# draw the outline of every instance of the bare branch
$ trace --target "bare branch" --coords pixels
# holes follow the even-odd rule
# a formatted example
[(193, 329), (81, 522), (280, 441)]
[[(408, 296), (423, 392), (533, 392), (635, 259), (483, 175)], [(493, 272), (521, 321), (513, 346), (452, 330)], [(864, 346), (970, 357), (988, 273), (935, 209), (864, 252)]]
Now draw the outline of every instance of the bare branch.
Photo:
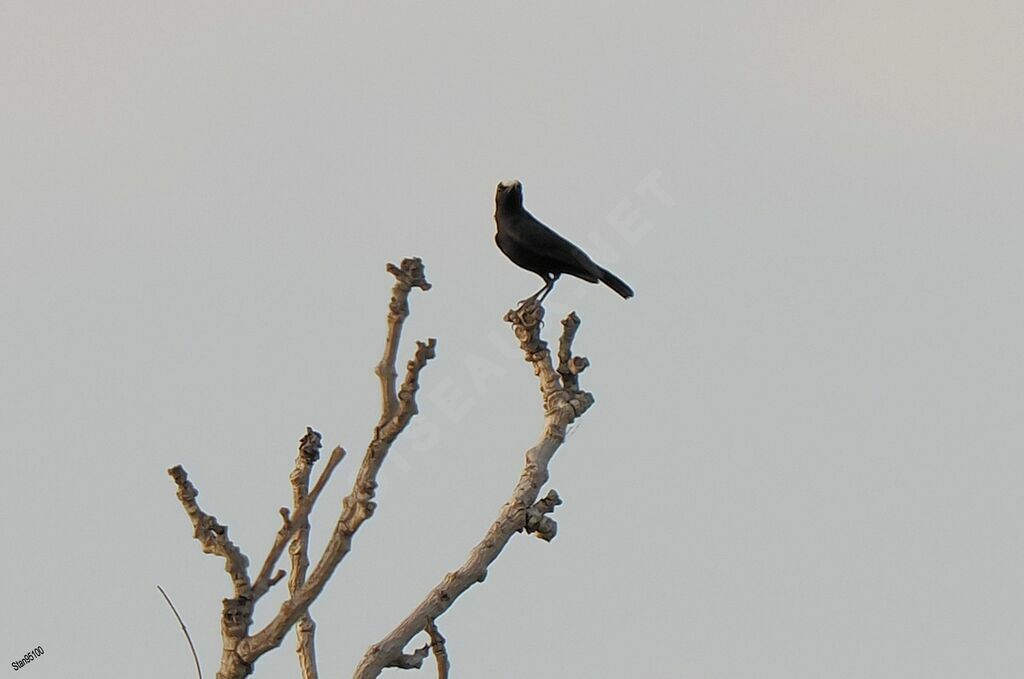
[(563, 387), (568, 390), (578, 390), (578, 376), (589, 364), (588, 359), (581, 356), (573, 357), (571, 353), (571, 347), (580, 323), (580, 318), (572, 311), (562, 322), (563, 332), (560, 339), (558, 355), (559, 361), (558, 371), (562, 380)]
[(218, 679), (228, 679), (247, 676), (252, 667), (236, 654), (236, 647), (247, 634), (252, 622), (253, 603), (251, 586), (248, 573), (248, 558), (228, 538), (227, 527), (218, 523), (215, 517), (205, 514), (195, 501), (198, 491), (189, 480), (183, 467), (179, 465), (168, 470), (178, 487), (177, 495), (194, 526), (194, 536), (200, 543), (204, 552), (221, 556), (225, 559), (225, 569), (231, 577), (236, 596), (222, 600), (221, 632), (222, 636), (222, 656)]
[[(295, 468), (289, 477), (293, 487), (293, 509), (302, 506), (309, 494), (309, 482), (312, 466), (319, 457), (320, 445), (320, 435), (307, 427), (307, 435), (300, 444), (300, 452), (296, 460)], [(316, 624), (307, 610), (296, 624), (296, 650), (303, 679), (319, 679), (315, 652), (315, 634)], [(289, 583), (289, 592), (292, 596), (304, 582), (309, 563), (308, 552), (309, 521), (308, 516), (296, 533), (289, 547), (292, 568)], [(338, 446), (332, 454), (332, 460), (337, 457), (336, 465), (344, 455), (344, 451)], [(322, 472), (318, 484), (322, 488), (325, 478)]]
[(434, 654), (437, 665), (438, 673), (438, 679), (448, 679), (450, 667), (447, 651), (445, 645), (446, 641), (438, 629), (434, 620), (429, 620), (427, 625), (426, 630), (431, 640), (431, 648)]
[(307, 610), (299, 619), (295, 625), (296, 633), (296, 648), (303, 679), (318, 679), (318, 673), (314, 642), (315, 636), (316, 624)]
[[(308, 577), (281, 606), (277, 614), (264, 629), (241, 641), (238, 646), (238, 655), (250, 664), (264, 653), (278, 646), (286, 633), (306, 612), (309, 606), (322, 590), (338, 565), (351, 549), (352, 538), (364, 522), (371, 517), (377, 505), (373, 502), (377, 485), (376, 479), (392, 444), (418, 411), (415, 397), (419, 387), (419, 377), (422, 370), (435, 355), (436, 340), (431, 338), (426, 342), (418, 342), (413, 358), (407, 364), (406, 373), (400, 388), (395, 392), (397, 374), (393, 368), (402, 325), (409, 312), (407, 298), (412, 287), (431, 288), (424, 276), (422, 262), (417, 258), (403, 260), (401, 268), (389, 265), (388, 269), (396, 278), (390, 307), (385, 354), (376, 371), (382, 381), (382, 415), (368, 446), (351, 491), (343, 500), (341, 513), (322, 555)], [(319, 492), (315, 486), (309, 497)]]
[[(563, 417), (567, 425), (592, 405), (593, 395), (578, 389), (577, 380), (571, 380), (569, 385), (560, 384), (562, 375), (553, 368), (547, 344), (540, 336), (544, 313), (543, 307), (532, 299), (522, 306), (507, 313), (504, 320), (511, 323), (525, 355), (525, 360), (533, 364), (535, 373), (539, 379), (545, 405), (545, 413), (549, 416), (564, 409)], [(579, 366), (575, 374), (581, 372), (589, 363), (584, 357), (571, 357), (571, 347), (581, 320), (572, 312), (562, 322), (563, 330), (560, 340), (560, 354), (564, 354), (565, 371), (572, 374), (572, 365)]]
[(414, 286), (426, 291), (431, 288), (431, 284), (426, 280), (424, 267), (420, 258), (405, 258), (399, 267), (389, 263), (386, 270), (396, 277), (389, 306), (388, 327), (383, 357), (374, 371), (381, 380), (382, 398), (382, 413), (379, 426), (383, 427), (392, 416), (398, 407), (396, 391), (397, 370), (395, 365), (403, 324), (409, 314), (408, 295)]
[[(291, 513), (285, 508), (281, 509), (283, 524), (277, 535), (252, 588), (254, 602), (262, 597), (280, 577), (271, 578), (271, 573), (289, 541), (299, 531), (304, 528), (308, 529), (308, 516), (336, 466), (340, 463), (346, 452), (338, 446), (332, 453), (311, 493), (307, 495), (303, 491), (303, 496)], [(292, 483), (300, 482), (304, 479), (307, 485), (313, 461), (319, 458), (320, 441), (321, 435), (307, 426), (307, 433), (300, 443), (300, 453), (296, 463), (296, 469), (292, 473)]]
[(249, 563), (248, 559), (228, 537), (228, 527), (217, 522), (216, 517), (207, 514), (201, 510), (196, 501), (199, 492), (189, 480), (187, 473), (180, 464), (167, 471), (178, 487), (177, 495), (194, 526), (194, 538), (200, 542), (204, 553), (217, 555), (225, 558), (225, 569), (231, 577), (236, 596), (248, 598), (251, 596), (251, 587), (247, 570)]
[[(539, 303), (532, 301), (506, 315), (505, 320), (511, 323), (527, 360), (532, 364), (539, 379), (546, 415), (544, 431), (538, 443), (527, 451), (525, 466), (511, 497), (500, 510), (498, 518), (491, 526), (480, 543), (472, 550), (464, 564), (446, 576), (409, 615), (386, 637), (368, 649), (354, 675), (355, 679), (374, 679), (387, 667), (405, 655), (403, 650), (413, 637), (450, 608), (458, 597), (476, 583), (485, 580), (488, 567), (498, 556), (515, 533), (528, 528), (530, 509), (547, 521), (552, 521), (544, 515), (558, 503), (557, 494), (551, 494), (540, 503), (536, 503), (540, 489), (549, 479), (548, 464), (564, 440), (567, 425), (589, 408), (594, 402), (592, 395), (579, 389), (573, 379), (567, 385), (552, 364), (550, 352), (540, 334), (544, 312)], [(563, 325), (562, 344), (567, 366), (572, 366), (571, 345), (580, 320), (572, 313)], [(537, 519), (535, 528), (542, 536), (553, 537), (555, 530)]]
[[(256, 658), (279, 645), (290, 628), (297, 623), (298, 651), (305, 679), (317, 679), (313, 642), (315, 625), (308, 611), (310, 603), (317, 597), (343, 557), (350, 551), (352, 536), (373, 513), (376, 478), (391, 445), (417, 412), (416, 396), (420, 373), (435, 352), (436, 341), (419, 342), (400, 388), (397, 384), (398, 374), (395, 365), (402, 327), (409, 314), (408, 297), (412, 288), (430, 289), (420, 258), (406, 258), (399, 267), (389, 263), (388, 270), (396, 279), (390, 300), (384, 355), (375, 370), (382, 384), (382, 413), (349, 495), (344, 499), (338, 520), (324, 553), (307, 579), (309, 513), (345, 452), (336, 447), (312, 489), (308, 490), (312, 466), (320, 457), (320, 435), (309, 428), (301, 441), (296, 466), (290, 477), (293, 487), (293, 509), (281, 508), (282, 525), (253, 585), (248, 578), (248, 558), (227, 538), (227, 528), (201, 510), (195, 500), (198, 494), (181, 465), (168, 470), (178, 487), (178, 496), (193, 523), (196, 536), (205, 552), (223, 556), (234, 586), (235, 598), (224, 599), (221, 625), (223, 642), (218, 679), (241, 679), (251, 674)], [(290, 595), (271, 622), (258, 633), (250, 636), (254, 603), (286, 574), (274, 568), (289, 541), (293, 572), (289, 584)]]

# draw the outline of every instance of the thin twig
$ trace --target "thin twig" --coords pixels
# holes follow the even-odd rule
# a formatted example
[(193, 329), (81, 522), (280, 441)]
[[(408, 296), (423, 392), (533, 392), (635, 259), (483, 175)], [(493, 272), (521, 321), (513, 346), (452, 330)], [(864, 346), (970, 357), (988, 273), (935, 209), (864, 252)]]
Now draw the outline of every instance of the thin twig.
[(157, 585), (158, 589), (170, 607), (181, 627), (192, 652), (194, 658), (199, 679), (202, 679), (202, 673), (200, 664), (197, 653), (186, 627), (173, 604), (161, 586)]

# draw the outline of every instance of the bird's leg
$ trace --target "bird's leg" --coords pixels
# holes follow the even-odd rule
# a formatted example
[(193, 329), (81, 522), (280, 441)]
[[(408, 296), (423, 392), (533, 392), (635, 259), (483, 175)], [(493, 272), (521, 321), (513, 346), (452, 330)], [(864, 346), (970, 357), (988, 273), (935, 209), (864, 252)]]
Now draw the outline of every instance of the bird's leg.
[(556, 273), (551, 276), (543, 290), (539, 292), (540, 296), (537, 300), (538, 304), (542, 302), (546, 297), (553, 289), (555, 283), (561, 275), (560, 273)]
[[(544, 286), (539, 290), (532, 295), (524, 299), (519, 301), (519, 308), (521, 308), (529, 302), (536, 300), (542, 293), (546, 294), (552, 284), (552, 282), (545, 277), (546, 282)], [(543, 300), (542, 296), (539, 300)]]

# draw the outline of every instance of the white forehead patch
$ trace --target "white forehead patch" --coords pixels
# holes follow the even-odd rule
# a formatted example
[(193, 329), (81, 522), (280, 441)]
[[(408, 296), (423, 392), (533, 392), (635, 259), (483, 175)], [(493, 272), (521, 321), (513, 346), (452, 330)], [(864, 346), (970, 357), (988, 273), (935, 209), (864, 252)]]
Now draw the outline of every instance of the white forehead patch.
[(500, 188), (511, 188), (519, 184), (519, 181), (514, 179), (507, 179), (509, 180), (504, 180), (499, 183)]

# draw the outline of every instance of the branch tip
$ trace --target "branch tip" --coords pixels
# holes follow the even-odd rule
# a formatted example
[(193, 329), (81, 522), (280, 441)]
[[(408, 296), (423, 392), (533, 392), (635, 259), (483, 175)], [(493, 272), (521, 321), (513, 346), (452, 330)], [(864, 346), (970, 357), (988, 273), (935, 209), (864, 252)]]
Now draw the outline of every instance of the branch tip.
[(387, 271), (396, 277), (398, 283), (409, 289), (413, 287), (417, 287), (425, 291), (429, 290), (432, 286), (426, 279), (424, 265), (419, 257), (403, 258), (400, 267), (388, 262), (387, 267)]
[(306, 433), (300, 440), (299, 450), (300, 454), (307, 464), (312, 464), (320, 458), (321, 442), (322, 437), (320, 433), (307, 426)]

